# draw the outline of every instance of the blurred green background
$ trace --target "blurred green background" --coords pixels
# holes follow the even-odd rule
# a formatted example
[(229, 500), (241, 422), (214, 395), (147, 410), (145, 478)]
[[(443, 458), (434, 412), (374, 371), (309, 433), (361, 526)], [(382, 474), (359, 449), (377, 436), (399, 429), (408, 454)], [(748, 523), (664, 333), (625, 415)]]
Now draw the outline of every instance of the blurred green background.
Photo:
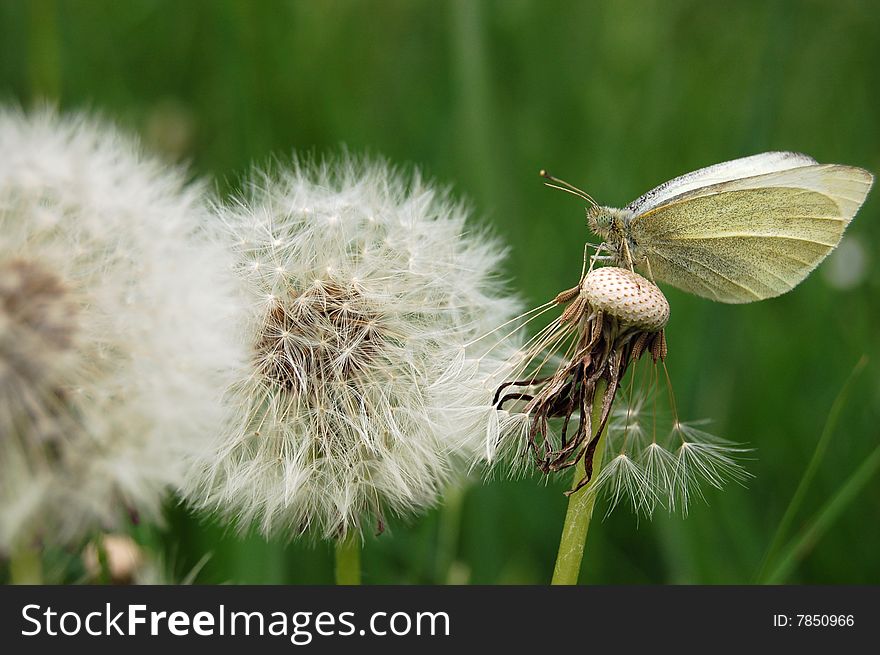
[[(536, 172), (543, 166), (589, 190), (601, 203), (619, 206), (673, 176), (711, 163), (771, 149), (801, 150), (824, 162), (853, 164), (880, 172), (880, 26), (875, 2), (710, 2), (632, 1), (602, 2), (422, 0), (283, 2), (146, 0), (69, 2), (0, 0), (0, 100), (29, 106), (45, 97), (65, 108), (95, 108), (138, 133), (168, 159), (190, 161), (197, 174), (215, 176), (225, 190), (250, 163), (301, 150), (327, 154), (342, 145), (418, 166), (435, 179), (452, 184), (511, 245), (507, 275), (531, 306), (576, 283), (586, 231), (582, 205), (541, 185)], [(661, 514), (646, 522), (622, 509), (592, 526), (582, 580), (591, 583), (748, 583), (753, 577), (808, 464), (834, 401), (860, 357), (869, 356), (844, 402), (833, 435), (787, 536), (802, 535), (788, 583), (880, 583), (880, 479), (873, 475), (880, 436), (880, 266), (880, 200), (876, 189), (849, 230), (843, 249), (795, 291), (780, 298), (746, 306), (726, 306), (667, 290), (673, 309), (668, 331), (671, 377), (682, 416), (713, 418), (713, 431), (756, 448), (748, 486), (709, 491), (686, 518)], [(475, 482), (463, 496), (415, 521), (393, 521), (385, 535), (367, 540), (364, 557), (365, 583), (544, 583), (550, 579), (564, 509), (566, 479), (546, 484), (538, 477), (514, 482)], [(241, 537), (174, 506), (166, 530), (146, 538), (156, 543), (179, 578), (210, 552), (201, 582), (322, 583), (333, 581), (330, 547)]]

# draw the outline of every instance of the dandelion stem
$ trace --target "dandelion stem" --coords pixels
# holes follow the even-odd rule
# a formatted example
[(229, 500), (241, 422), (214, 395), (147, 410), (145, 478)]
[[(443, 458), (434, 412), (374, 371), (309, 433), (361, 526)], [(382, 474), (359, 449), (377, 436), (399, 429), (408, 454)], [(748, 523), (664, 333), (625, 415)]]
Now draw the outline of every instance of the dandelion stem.
[(9, 567), (10, 583), (17, 585), (38, 585), (43, 583), (42, 570), (42, 564), (40, 552), (37, 548), (29, 547), (22, 547), (11, 555)]
[(97, 534), (93, 541), (95, 549), (98, 566), (98, 583), (104, 585), (108, 585), (113, 582), (113, 578), (105, 539), (103, 534)]
[(59, 98), (61, 89), (60, 62), (57, 8), (55, 0), (35, 0), (29, 4), (28, 51), (30, 89), (34, 101), (46, 100), (54, 101)]
[(461, 518), (465, 495), (465, 487), (456, 487), (448, 491), (439, 515), (439, 522), (435, 579), (438, 584), (450, 584), (451, 572), (459, 543)]
[(356, 534), (351, 534), (337, 541), (335, 552), (335, 577), (337, 585), (361, 585), (360, 542), (359, 538)]
[[(597, 446), (593, 459), (592, 481), (570, 496), (551, 585), (577, 585), (587, 537), (596, 497), (591, 493), (593, 484), (601, 469), (605, 445), (603, 441)], [(602, 401), (606, 386), (604, 380), (599, 380), (596, 385), (592, 411), (592, 426), (599, 427), (602, 409)], [(585, 474), (584, 457), (575, 466), (573, 484), (577, 485)]]

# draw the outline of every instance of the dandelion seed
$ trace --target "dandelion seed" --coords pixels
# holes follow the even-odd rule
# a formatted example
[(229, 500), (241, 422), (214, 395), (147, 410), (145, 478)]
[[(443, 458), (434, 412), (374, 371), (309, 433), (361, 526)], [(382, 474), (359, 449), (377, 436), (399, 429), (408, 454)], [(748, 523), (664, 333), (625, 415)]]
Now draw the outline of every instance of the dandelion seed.
[(690, 501), (694, 492), (704, 500), (701, 484), (705, 483), (720, 490), (728, 480), (742, 483), (752, 476), (738, 463), (737, 458), (750, 450), (698, 429), (688, 424), (675, 422), (670, 440), (679, 443), (675, 456), (676, 461), (670, 496), (670, 508), (674, 507), (674, 500), (677, 496), (683, 514), (687, 514)]
[[(655, 441), (653, 441), (640, 451), (639, 456), (639, 462), (645, 473), (646, 482), (653, 490), (652, 496), (655, 501), (665, 499), (668, 504), (673, 496), (675, 461), (672, 455)], [(651, 515), (655, 508), (656, 502), (644, 507), (646, 515)]]
[[(518, 303), (503, 291), (494, 275), (503, 253), (494, 240), (466, 228), (466, 210), (416, 177), (409, 183), (386, 165), (344, 159), (323, 165), (299, 164), (277, 178), (259, 177), (244, 200), (218, 211), (233, 244), (237, 243), (246, 304), (245, 339), (252, 350), (252, 361), (228, 394), (229, 422), (206, 460), (200, 464), (188, 495), (196, 505), (217, 511), (244, 527), (255, 523), (264, 533), (294, 535), (304, 532), (333, 539), (381, 524), (386, 513), (409, 515), (435, 503), (449, 482), (486, 454), (484, 437), (492, 415), (490, 382), (506, 364), (511, 346), (479, 337), (514, 315)], [(255, 270), (284, 270), (286, 275), (269, 278), (251, 274)]]
[(607, 500), (606, 515), (610, 514), (624, 498), (630, 502), (635, 512), (642, 512), (649, 513), (656, 501), (655, 490), (642, 467), (625, 453), (620, 453), (604, 466), (594, 482), (593, 493), (603, 492)]
[[(629, 471), (620, 467), (604, 468), (590, 486), (590, 493), (606, 496), (613, 509), (625, 495), (636, 512), (651, 516), (658, 505), (672, 511), (678, 508), (685, 516), (694, 497), (704, 499), (703, 488), (707, 485), (719, 489), (729, 482), (743, 483), (750, 477), (738, 460), (750, 450), (695, 427), (693, 423), (681, 423), (674, 415), (668, 416), (658, 406), (657, 395), (664, 396), (658, 384), (641, 384), (637, 396), (624, 399), (624, 404), (616, 408), (607, 427), (607, 448), (618, 457), (626, 457), (634, 463)], [(642, 421), (634, 428), (630, 418), (634, 413), (643, 415)]]
[(199, 187), (186, 187), (184, 174), (140, 155), (137, 145), (108, 126), (83, 118), (61, 118), (48, 111), (26, 116), (11, 110), (0, 112), (0, 552), (39, 540), (48, 543), (68, 544), (97, 529), (115, 529), (127, 523), (132, 513), (154, 518), (167, 488), (181, 485), (187, 459), (203, 447), (203, 436), (219, 422), (225, 364), (241, 358), (225, 314), (234, 298), (222, 251), (197, 226), (205, 215)]

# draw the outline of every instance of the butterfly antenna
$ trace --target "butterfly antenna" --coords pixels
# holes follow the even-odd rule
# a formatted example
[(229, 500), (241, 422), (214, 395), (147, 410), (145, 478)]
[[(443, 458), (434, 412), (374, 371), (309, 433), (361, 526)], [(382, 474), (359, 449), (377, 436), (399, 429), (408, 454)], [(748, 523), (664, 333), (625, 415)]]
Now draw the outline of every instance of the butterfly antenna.
[(565, 181), (555, 177), (543, 169), (538, 174), (543, 178), (550, 181), (545, 183), (546, 186), (567, 192), (580, 198), (586, 201), (594, 207), (598, 207), (598, 203), (586, 192)]

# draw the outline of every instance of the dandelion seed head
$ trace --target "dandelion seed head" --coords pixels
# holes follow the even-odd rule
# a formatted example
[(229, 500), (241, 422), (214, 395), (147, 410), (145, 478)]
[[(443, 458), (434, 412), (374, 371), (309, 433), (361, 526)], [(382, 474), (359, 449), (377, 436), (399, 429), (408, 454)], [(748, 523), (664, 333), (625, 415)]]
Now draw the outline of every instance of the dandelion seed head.
[(607, 312), (629, 325), (651, 332), (658, 331), (666, 326), (670, 313), (670, 306), (664, 295), (657, 286), (640, 275), (624, 268), (607, 266), (593, 269), (585, 277), (581, 285), (581, 293), (586, 302), (594, 309)]
[[(591, 268), (578, 286), (560, 293), (547, 306), (566, 305), (560, 316), (530, 342), (531, 347), (519, 353), (514, 375), (497, 389), (496, 404), (511, 415), (494, 423), (502, 443), (510, 439), (517, 447), (495, 447), (496, 452), (515, 453), (547, 474), (582, 465), (584, 472), (569, 494), (589, 485), (585, 492), (605, 497), (609, 513), (626, 499), (637, 514), (651, 515), (658, 505), (685, 512), (694, 495), (702, 497), (701, 484), (721, 488), (729, 479), (740, 483), (749, 476), (736, 460), (745, 449), (677, 419), (671, 388), (659, 395), (657, 369), (665, 364), (668, 349), (664, 330), (671, 312), (667, 299), (656, 285), (632, 271), (616, 267)], [(638, 363), (646, 353), (650, 354), (649, 372), (636, 382)], [(608, 460), (594, 477), (592, 464), (598, 450)], [(657, 401), (664, 395), (670, 403), (668, 416)], [(623, 403), (614, 404), (623, 385), (628, 388)], [(630, 380), (622, 382), (629, 369)]]
[[(590, 270), (576, 287), (559, 293), (547, 306), (566, 305), (561, 314), (532, 341), (529, 353), (513, 366), (514, 374), (498, 387), (495, 400), (499, 410), (507, 403), (516, 404), (532, 421), (525, 441), (540, 470), (545, 473), (558, 472), (582, 462), (584, 473), (572, 493), (588, 483), (592, 475), (592, 462), (599, 439), (611, 414), (614, 400), (622, 378), (629, 367), (648, 352), (655, 365), (667, 355), (664, 327), (669, 317), (669, 305), (659, 288), (650, 281), (631, 271), (614, 267)], [(641, 438), (636, 408), (632, 408), (626, 418), (632, 421), (624, 431), (626, 437)], [(595, 422), (591, 415), (594, 407), (599, 410)], [(556, 369), (550, 374), (541, 371), (552, 366)], [(557, 358), (559, 350), (566, 354)]]
[[(4, 391), (44, 378), (71, 347), (77, 320), (77, 308), (69, 290), (53, 271), (41, 267), (40, 263), (13, 256), (0, 262), (0, 354), (3, 365)], [(18, 376), (20, 380), (5, 379), (6, 376)]]
[[(485, 428), (493, 415), (490, 377), (499, 375), (513, 346), (482, 336), (515, 314), (519, 303), (506, 292), (494, 274), (504, 255), (495, 240), (469, 226), (467, 209), (416, 176), (409, 179), (385, 165), (343, 158), (322, 164), (299, 163), (277, 176), (256, 175), (244, 198), (218, 211), (232, 243), (248, 244), (239, 248), (246, 319), (241, 332), (252, 350), (252, 360), (228, 394), (229, 418), (210, 455), (198, 468), (189, 496), (195, 504), (216, 510), (244, 527), (256, 524), (265, 533), (295, 536), (304, 532), (327, 538), (371, 528), (387, 513), (408, 515), (434, 504), (450, 481), (487, 454)], [(257, 261), (260, 270), (285, 270), (285, 275), (272, 278), (251, 274)]]
[(231, 307), (234, 295), (224, 253), (198, 225), (206, 213), (200, 188), (186, 185), (184, 174), (142, 155), (136, 143), (109, 126), (84, 117), (60, 117), (49, 110), (26, 115), (10, 109), (0, 111), (0, 320), (0, 552), (29, 539), (65, 544), (95, 529), (114, 528), (128, 521), (129, 510), (148, 517), (156, 516), (166, 488), (181, 484), (187, 460), (203, 446), (202, 437), (220, 418), (224, 363), (242, 358), (224, 312)]

